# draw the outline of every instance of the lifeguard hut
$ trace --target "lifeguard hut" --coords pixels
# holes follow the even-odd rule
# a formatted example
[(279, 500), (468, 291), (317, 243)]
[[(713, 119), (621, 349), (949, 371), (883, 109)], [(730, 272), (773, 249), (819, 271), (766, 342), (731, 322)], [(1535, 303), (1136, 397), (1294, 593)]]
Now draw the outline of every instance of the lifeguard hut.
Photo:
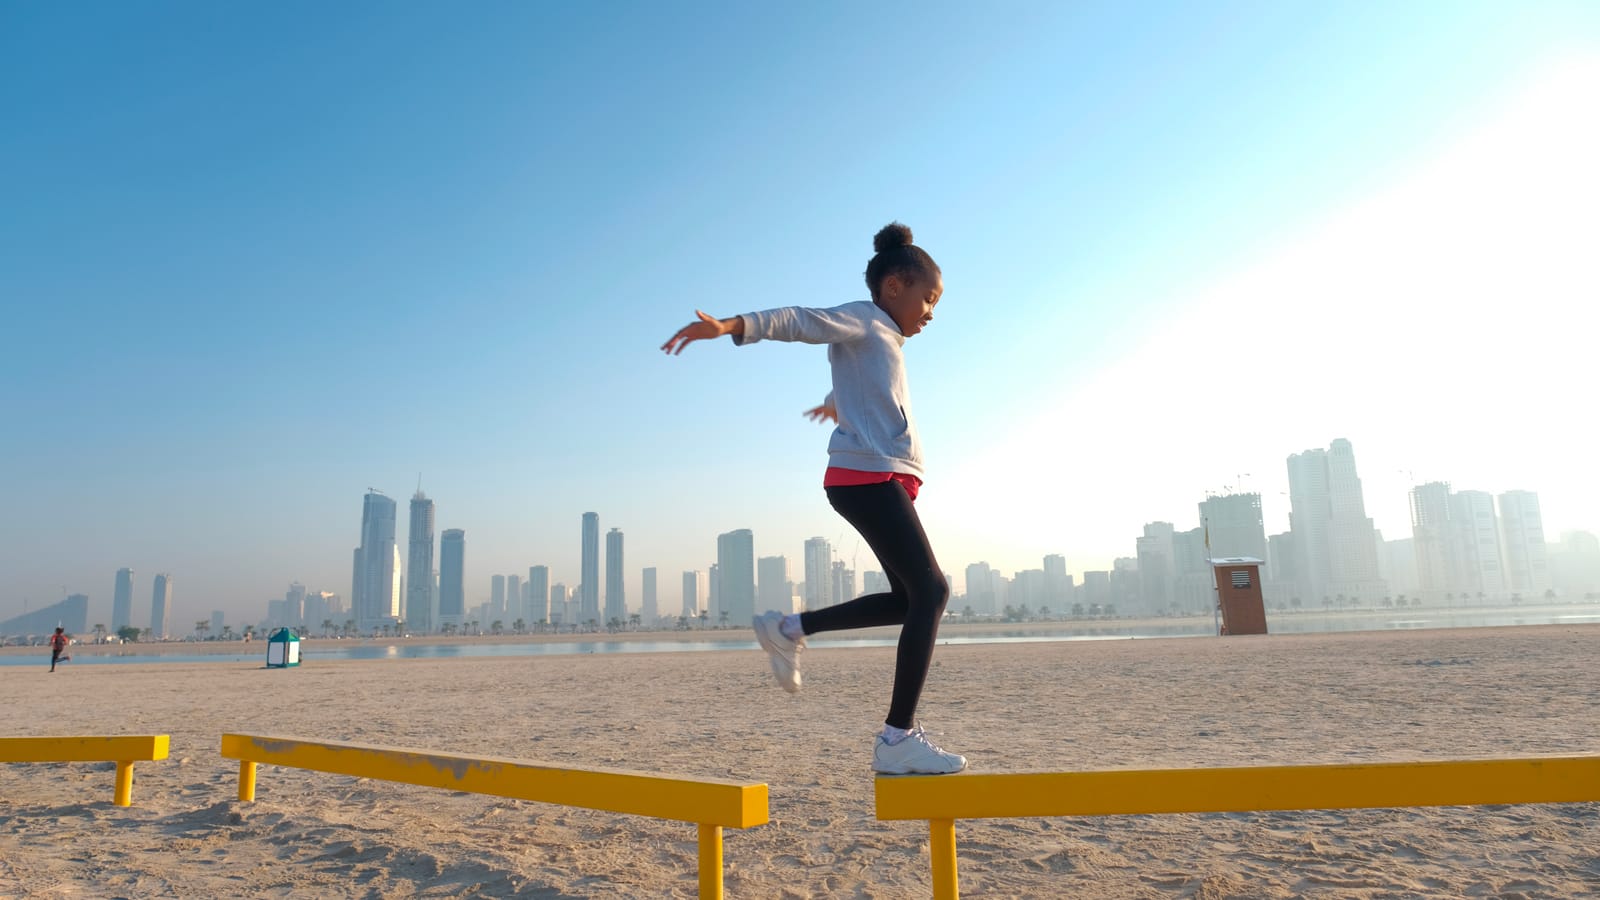
[(286, 626), (274, 632), (269, 638), (267, 644), (267, 668), (286, 668), (300, 665), (300, 639)]
[(1210, 559), (1214, 572), (1218, 606), (1221, 612), (1220, 635), (1268, 634), (1260, 571), (1263, 560), (1247, 557)]

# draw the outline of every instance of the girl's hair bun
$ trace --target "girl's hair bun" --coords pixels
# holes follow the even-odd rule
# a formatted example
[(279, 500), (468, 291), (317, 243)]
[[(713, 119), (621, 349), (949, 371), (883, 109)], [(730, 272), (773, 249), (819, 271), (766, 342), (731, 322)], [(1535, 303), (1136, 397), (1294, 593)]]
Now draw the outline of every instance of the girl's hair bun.
[(874, 238), (874, 252), (880, 254), (899, 247), (912, 245), (913, 241), (912, 232), (909, 227), (898, 222), (893, 222), (881, 229)]

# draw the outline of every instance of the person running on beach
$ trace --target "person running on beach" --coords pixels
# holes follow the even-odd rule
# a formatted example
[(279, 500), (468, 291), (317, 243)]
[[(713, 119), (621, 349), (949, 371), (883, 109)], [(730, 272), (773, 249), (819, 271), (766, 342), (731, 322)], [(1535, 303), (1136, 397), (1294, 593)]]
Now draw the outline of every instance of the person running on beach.
[(65, 635), (63, 627), (56, 627), (54, 634), (49, 639), (49, 644), (51, 648), (51, 672), (55, 671), (57, 663), (71, 658), (63, 655), (70, 643), (69, 637)]
[(731, 335), (736, 345), (775, 340), (827, 345), (833, 388), (822, 404), (806, 413), (814, 420), (834, 420), (824, 485), (829, 504), (859, 532), (879, 560), (891, 590), (867, 595), (828, 608), (787, 615), (770, 610), (752, 623), (781, 687), (792, 693), (801, 690), (798, 658), (807, 634), (901, 624), (891, 700), (883, 729), (875, 740), (872, 769), (880, 774), (946, 774), (966, 768), (965, 757), (938, 748), (913, 720), (950, 592), (913, 504), (922, 483), (923, 453), (912, 416), (902, 346), (927, 326), (943, 291), (942, 271), (924, 250), (914, 244), (910, 228), (896, 221), (878, 231), (864, 277), (872, 299), (829, 308), (787, 307), (719, 319), (697, 310), (697, 320), (679, 330), (661, 349), (676, 356), (691, 342)]

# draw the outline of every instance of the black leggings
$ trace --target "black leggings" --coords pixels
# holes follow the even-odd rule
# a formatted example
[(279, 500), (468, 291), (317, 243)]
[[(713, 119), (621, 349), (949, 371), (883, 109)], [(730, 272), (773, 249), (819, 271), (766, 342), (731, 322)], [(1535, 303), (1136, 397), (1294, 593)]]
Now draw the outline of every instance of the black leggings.
[(830, 503), (864, 538), (882, 566), (891, 591), (858, 597), (836, 605), (802, 613), (799, 621), (806, 634), (889, 625), (903, 625), (899, 640), (892, 696), (886, 724), (910, 730), (934, 649), (939, 622), (948, 601), (949, 589), (909, 496), (901, 483), (890, 481), (866, 485), (825, 488)]

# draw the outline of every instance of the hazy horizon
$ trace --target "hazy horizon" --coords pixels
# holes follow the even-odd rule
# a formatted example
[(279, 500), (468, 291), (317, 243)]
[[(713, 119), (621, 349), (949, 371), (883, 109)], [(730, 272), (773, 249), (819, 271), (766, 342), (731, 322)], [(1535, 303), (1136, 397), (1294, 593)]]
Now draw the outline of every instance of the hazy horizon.
[(929, 477), (918, 506), (945, 571), (984, 561), (1009, 574), (1061, 553), (1074, 576), (1128, 555), (1145, 522), (1198, 526), (1197, 503), (1223, 489), (1261, 492), (1267, 534), (1288, 529), (1285, 457), (1344, 437), (1353, 443), (1369, 515), (1388, 540), (1411, 535), (1405, 493), (1416, 483), (1447, 480), (1458, 490), (1538, 492), (1548, 541), (1569, 530), (1600, 531), (1600, 481), (1592, 473), (1593, 336), (1600, 321), (1600, 9), (1584, 3), (1423, 4), (1280, 8), (1249, 4), (1128, 8), (1017, 4), (1004, 19), (954, 4), (918, 8), (570, 8), (495, 3), (464, 10), (379, 6), (9, 8), (0, 13), (0, 153), (9, 215), (0, 218), (0, 285), (14, 346), (1, 362), (12, 511), (0, 526), (0, 620), (81, 592), (109, 616), (115, 570), (135, 569), (134, 619), (148, 618), (151, 576), (170, 571), (180, 626), (220, 609), (254, 621), (291, 581), (348, 596), (364, 491), (374, 486), (397, 500), (400, 545), (418, 475), (443, 529), (465, 529), (468, 606), (487, 596), (490, 576), (550, 565), (551, 581), (577, 585), (581, 513), (625, 532), (629, 606), (638, 609), (641, 569), (657, 567), (663, 608), (678, 594), (677, 573), (713, 563), (717, 533), (751, 528), (757, 556), (787, 555), (797, 581), (804, 539), (822, 535), (859, 574), (877, 565), (821, 494), (827, 431), (802, 417), (829, 389), (822, 348), (716, 343), (668, 359), (656, 348), (694, 314), (857, 301), (872, 234), (890, 219), (908, 223), (945, 272), (938, 318), (905, 348)]

